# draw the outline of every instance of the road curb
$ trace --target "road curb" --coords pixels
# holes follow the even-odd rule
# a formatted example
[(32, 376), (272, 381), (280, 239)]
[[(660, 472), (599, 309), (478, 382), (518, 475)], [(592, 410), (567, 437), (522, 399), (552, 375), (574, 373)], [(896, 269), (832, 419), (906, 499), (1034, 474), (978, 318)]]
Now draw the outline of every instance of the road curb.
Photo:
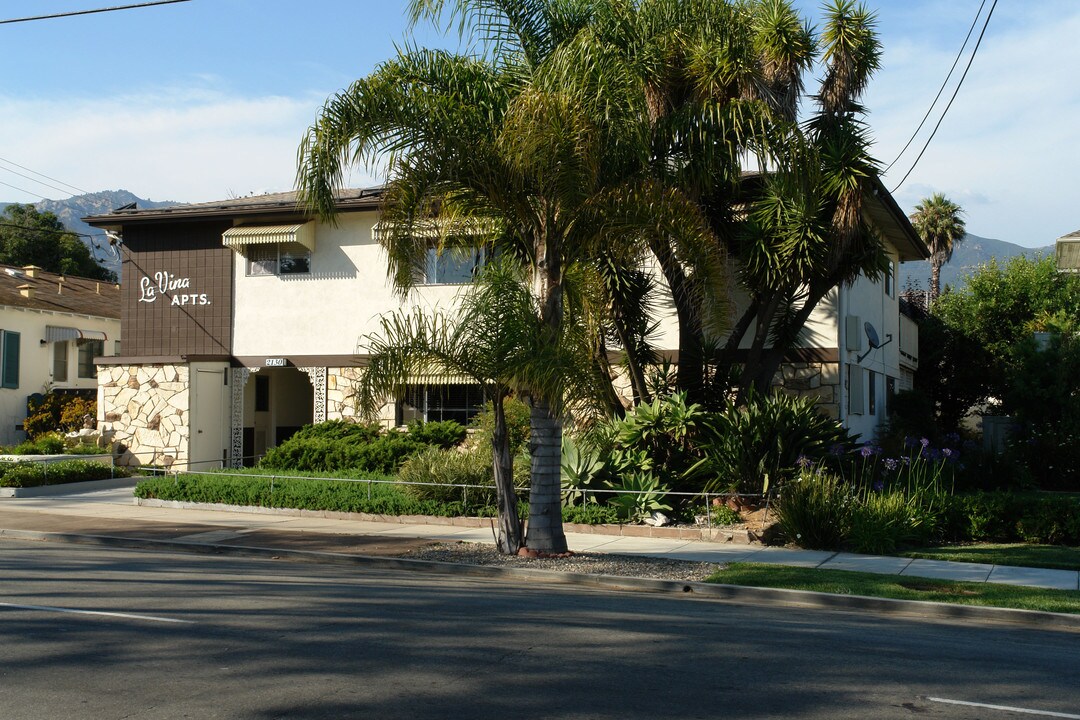
[(1013, 609), (823, 593), (810, 591), (574, 573), (518, 568), (470, 565), (418, 559), (380, 557), (315, 551), (206, 543), (182, 540), (162, 540), (116, 536), (0, 529), (0, 538), (133, 549), (182, 551), (203, 554), (361, 566), (372, 569), (420, 571), (459, 576), (492, 579), (505, 578), (523, 582), (571, 585), (597, 589), (672, 594), (695, 598), (777, 607), (794, 607), (873, 612), (881, 614), (944, 620), (970, 620), (1021, 625), (1053, 630), (1080, 631), (1080, 615)]

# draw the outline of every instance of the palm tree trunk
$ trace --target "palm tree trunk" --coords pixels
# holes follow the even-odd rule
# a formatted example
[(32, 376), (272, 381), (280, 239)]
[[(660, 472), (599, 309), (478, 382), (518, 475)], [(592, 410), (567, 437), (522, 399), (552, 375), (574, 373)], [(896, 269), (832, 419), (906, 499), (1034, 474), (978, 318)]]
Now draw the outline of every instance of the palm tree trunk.
[(562, 432), (561, 421), (553, 415), (550, 403), (533, 396), (530, 415), (531, 433), (530, 449), (532, 454), (529, 517), (527, 529), (526, 546), (531, 550), (547, 553), (563, 553), (568, 550), (562, 524), (561, 507), (561, 442)]
[(504, 394), (496, 394), (493, 398), (493, 411), (495, 423), (492, 436), (493, 464), (499, 529), (497, 539), (498, 550), (503, 554), (516, 555), (522, 544), (522, 526), (517, 510), (517, 499), (514, 486), (512, 458), (509, 446), (509, 434), (507, 430), (505, 414)]
[(931, 273), (929, 299), (931, 303), (937, 299), (940, 295), (940, 278), (941, 268), (943, 264), (943, 256), (936, 252), (931, 255), (930, 261), (931, 265)]

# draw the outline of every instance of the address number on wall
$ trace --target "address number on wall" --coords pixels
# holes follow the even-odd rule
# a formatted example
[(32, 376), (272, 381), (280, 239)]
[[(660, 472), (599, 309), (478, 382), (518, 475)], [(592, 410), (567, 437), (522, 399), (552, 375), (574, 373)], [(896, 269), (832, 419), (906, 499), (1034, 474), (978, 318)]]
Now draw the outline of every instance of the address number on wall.
[(286, 358), (266, 358), (264, 362), (264, 367), (286, 367)]

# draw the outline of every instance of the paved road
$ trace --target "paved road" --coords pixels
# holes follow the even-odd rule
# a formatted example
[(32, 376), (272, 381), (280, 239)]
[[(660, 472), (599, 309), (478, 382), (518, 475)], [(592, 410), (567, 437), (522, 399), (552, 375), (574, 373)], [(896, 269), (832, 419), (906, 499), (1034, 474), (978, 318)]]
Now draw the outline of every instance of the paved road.
[(1027, 709), (1080, 719), (1080, 637), (1075, 633), (897, 620), (849, 613), (764, 609), (686, 598), (615, 593), (262, 560), (114, 550), (0, 541), (0, 714), (5, 720), (129, 718), (629, 718), (974, 718), (1039, 717), (927, 698)]

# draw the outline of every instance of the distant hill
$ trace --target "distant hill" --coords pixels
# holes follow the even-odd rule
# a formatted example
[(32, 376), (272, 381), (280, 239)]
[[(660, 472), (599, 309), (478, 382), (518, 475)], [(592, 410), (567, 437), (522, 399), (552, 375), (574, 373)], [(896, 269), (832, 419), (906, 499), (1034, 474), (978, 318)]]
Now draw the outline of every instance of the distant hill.
[[(106, 213), (123, 206), (136, 202), (138, 209), (150, 209), (173, 206), (180, 203), (170, 201), (156, 202), (141, 198), (126, 190), (103, 191), (79, 195), (63, 200), (44, 200), (33, 204), (39, 212), (53, 212), (68, 230), (84, 235), (80, 238), (87, 244), (95, 258), (105, 267), (120, 275), (120, 262), (116, 255), (111, 252), (103, 232), (82, 222), (81, 217)], [(13, 203), (1, 202), (0, 213), (8, 205)]]
[[(962, 286), (967, 275), (971, 274), (977, 267), (995, 258), (1002, 263), (1015, 256), (1025, 254), (1033, 258), (1054, 253), (1054, 246), (1035, 248), (1028, 248), (1004, 241), (967, 234), (962, 242), (957, 245), (950, 261), (944, 264), (941, 271), (941, 283), (943, 291), (946, 286), (957, 288)], [(899, 283), (900, 289), (907, 289), (916, 285), (920, 290), (928, 290), (931, 272), (930, 261), (906, 262), (901, 265)]]

